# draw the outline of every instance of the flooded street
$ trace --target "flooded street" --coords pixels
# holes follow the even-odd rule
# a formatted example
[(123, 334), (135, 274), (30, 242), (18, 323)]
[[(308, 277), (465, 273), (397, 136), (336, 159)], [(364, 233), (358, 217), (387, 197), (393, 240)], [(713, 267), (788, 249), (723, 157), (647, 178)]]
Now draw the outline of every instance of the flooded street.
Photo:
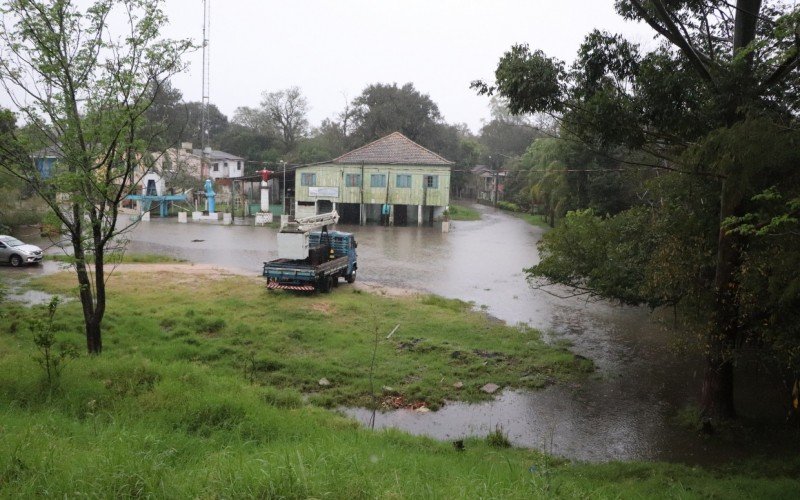
[[(593, 359), (598, 370), (585, 381), (569, 385), (558, 385), (534, 392), (505, 391), (493, 402), (471, 405), (453, 402), (437, 412), (423, 414), (404, 409), (377, 415), (376, 427), (393, 427), (442, 439), (455, 439), (471, 435), (484, 436), (500, 425), (515, 445), (531, 447), (573, 459), (593, 461), (620, 460), (675, 460), (701, 464), (738, 456), (736, 447), (706, 442), (695, 433), (669, 424), (677, 410), (696, 400), (701, 374), (699, 357), (670, 348), (676, 337), (654, 322), (646, 309), (617, 307), (580, 298), (562, 299), (528, 286), (522, 269), (539, 261), (535, 246), (543, 231), (512, 216), (481, 206), (482, 220), (473, 222), (455, 221), (452, 233), (442, 234), (438, 228), (398, 228), (341, 226), (337, 229), (356, 233), (359, 244), (359, 280), (391, 287), (425, 291), (476, 303), (476, 307), (511, 324), (525, 323), (546, 333), (549, 341), (567, 341), (575, 353)], [(261, 227), (188, 224), (153, 219), (130, 232), (129, 252), (163, 254), (199, 263), (235, 268), (247, 274), (260, 275), (263, 261), (277, 257), (276, 230)], [(366, 424), (371, 412), (361, 409), (350, 409), (345, 412)]]

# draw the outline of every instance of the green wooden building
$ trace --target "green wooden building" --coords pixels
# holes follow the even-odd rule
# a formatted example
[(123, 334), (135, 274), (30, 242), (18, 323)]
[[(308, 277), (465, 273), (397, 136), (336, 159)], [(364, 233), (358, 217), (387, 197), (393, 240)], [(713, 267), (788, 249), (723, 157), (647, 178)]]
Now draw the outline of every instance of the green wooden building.
[(449, 203), (450, 181), (452, 162), (447, 160), (410, 140), (398, 131), (343, 155), (329, 162), (299, 167), (295, 173), (295, 213), (298, 218), (336, 210), (340, 213), (342, 223), (354, 223), (378, 222), (386, 218), (393, 225), (428, 224), (439, 218)]

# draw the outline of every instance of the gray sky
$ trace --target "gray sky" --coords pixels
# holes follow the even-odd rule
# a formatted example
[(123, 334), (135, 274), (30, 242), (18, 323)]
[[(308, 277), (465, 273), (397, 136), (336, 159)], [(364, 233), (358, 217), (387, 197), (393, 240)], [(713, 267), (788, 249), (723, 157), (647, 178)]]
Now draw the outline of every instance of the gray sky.
[[(487, 97), (479, 97), (468, 86), (475, 79), (493, 80), (493, 72), (500, 57), (515, 43), (525, 43), (570, 63), (585, 34), (596, 28), (622, 33), (634, 41), (652, 44), (652, 32), (643, 25), (625, 22), (614, 13), (612, 0), (286, 0), (211, 0), (210, 58), (210, 98), (230, 119), (238, 106), (258, 106), (262, 91), (275, 91), (294, 86), (300, 87), (310, 106), (309, 119), (313, 127), (342, 110), (346, 102), (359, 95), (371, 83), (413, 83), (418, 91), (430, 95), (448, 123), (465, 123), (476, 133), (489, 115)], [(199, 45), (202, 39), (203, 0), (166, 0), (165, 8), (170, 24), (163, 34), (172, 38), (191, 38)], [(187, 101), (201, 100), (202, 51), (188, 55), (189, 70), (172, 81)], [(1, 95), (0, 104), (12, 106), (7, 96)], [(92, 0), (77, 0), (84, 6)]]
[[(584, 35), (595, 27), (625, 34), (637, 41), (647, 42), (653, 38), (645, 26), (625, 22), (614, 13), (612, 0), (403, 0), (301, 0), (295, 1), (211, 0), (210, 61), (210, 99), (231, 119), (236, 106), (258, 106), (261, 93), (299, 85), (310, 105), (309, 118), (312, 126), (342, 110), (346, 100), (356, 97), (369, 83), (413, 83), (418, 90), (428, 94), (438, 104), (446, 122), (467, 123), (475, 133), (488, 116), (488, 98), (476, 96), (468, 85), (476, 78), (491, 80), (499, 57), (513, 44), (525, 42), (563, 60), (571, 61)], [(166, 8), (171, 24), (168, 37), (192, 37), (199, 43), (202, 37), (202, 0), (167, 0)], [(187, 100), (201, 100), (201, 52), (190, 55), (190, 72), (173, 80)]]

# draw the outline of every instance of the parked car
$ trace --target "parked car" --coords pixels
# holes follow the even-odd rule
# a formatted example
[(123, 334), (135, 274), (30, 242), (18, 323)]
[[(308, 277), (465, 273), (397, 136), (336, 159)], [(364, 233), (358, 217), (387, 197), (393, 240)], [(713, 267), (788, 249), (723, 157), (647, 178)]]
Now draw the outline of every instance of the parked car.
[(13, 237), (5, 235), (0, 235), (0, 262), (8, 262), (11, 266), (18, 267), (24, 264), (37, 264), (41, 262), (43, 255), (42, 249), (34, 245), (27, 244)]

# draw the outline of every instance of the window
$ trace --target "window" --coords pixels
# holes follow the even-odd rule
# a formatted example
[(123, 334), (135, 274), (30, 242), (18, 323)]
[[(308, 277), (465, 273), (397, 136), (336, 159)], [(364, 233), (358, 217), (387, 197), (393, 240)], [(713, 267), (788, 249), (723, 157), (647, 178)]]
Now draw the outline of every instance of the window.
[(398, 174), (396, 180), (396, 187), (401, 188), (411, 188), (411, 174)]
[(316, 186), (316, 174), (314, 173), (302, 173), (301, 176), (301, 186)]
[(384, 174), (371, 174), (371, 187), (386, 187), (386, 175)]
[(424, 178), (424, 187), (429, 188), (437, 189), (438, 187), (438, 176), (434, 175), (425, 175)]
[(361, 174), (345, 174), (345, 187), (361, 187)]
[(242, 162), (241, 161), (237, 161), (237, 170), (241, 170), (242, 166), (241, 168), (241, 164)]
[(218, 163), (214, 163), (213, 166), (213, 170), (214, 172), (218, 172), (219, 170), (219, 165)]

